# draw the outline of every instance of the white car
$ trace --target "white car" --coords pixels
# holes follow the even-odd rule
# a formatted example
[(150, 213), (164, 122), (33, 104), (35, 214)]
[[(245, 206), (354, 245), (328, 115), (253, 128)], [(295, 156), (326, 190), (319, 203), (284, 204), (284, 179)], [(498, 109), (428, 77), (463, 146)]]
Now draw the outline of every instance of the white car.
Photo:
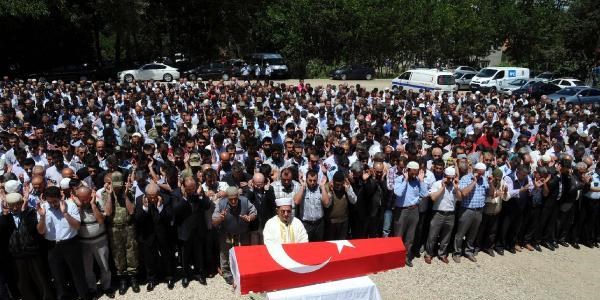
[(149, 63), (151, 64), (146, 64), (137, 69), (126, 70), (118, 73), (117, 75), (120, 81), (123, 81), (129, 83), (133, 82), (135, 80), (161, 80), (169, 82), (173, 80), (177, 80), (180, 78), (180, 74), (177, 69), (161, 63)]
[(585, 88), (586, 84), (580, 80), (573, 78), (559, 78), (561, 79), (556, 79), (549, 82), (562, 88), (573, 87), (578, 87), (580, 86)]

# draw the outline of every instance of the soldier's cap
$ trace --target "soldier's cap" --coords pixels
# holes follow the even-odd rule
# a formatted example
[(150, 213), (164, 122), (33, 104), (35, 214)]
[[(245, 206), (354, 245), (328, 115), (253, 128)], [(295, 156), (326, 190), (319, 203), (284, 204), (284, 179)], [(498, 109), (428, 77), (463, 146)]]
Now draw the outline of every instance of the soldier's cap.
[(123, 180), (124, 182), (123, 175), (121, 172), (113, 172), (111, 175), (111, 184), (113, 188), (119, 188), (123, 186)]
[(196, 153), (194, 153), (190, 155), (189, 161), (189, 165), (192, 167), (198, 167), (202, 165), (202, 163), (200, 155)]

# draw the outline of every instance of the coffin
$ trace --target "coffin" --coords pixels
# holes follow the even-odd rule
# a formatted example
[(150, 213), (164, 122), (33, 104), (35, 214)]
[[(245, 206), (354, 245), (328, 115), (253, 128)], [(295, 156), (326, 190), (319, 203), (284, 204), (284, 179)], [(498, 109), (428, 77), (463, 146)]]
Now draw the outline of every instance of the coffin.
[(266, 292), (287, 289), (342, 279), (356, 277), (401, 267), (405, 266), (406, 250), (400, 238), (388, 238), (361, 239), (292, 244), (275, 244), (235, 247), (230, 250), (230, 264), (237, 291), (242, 294)]

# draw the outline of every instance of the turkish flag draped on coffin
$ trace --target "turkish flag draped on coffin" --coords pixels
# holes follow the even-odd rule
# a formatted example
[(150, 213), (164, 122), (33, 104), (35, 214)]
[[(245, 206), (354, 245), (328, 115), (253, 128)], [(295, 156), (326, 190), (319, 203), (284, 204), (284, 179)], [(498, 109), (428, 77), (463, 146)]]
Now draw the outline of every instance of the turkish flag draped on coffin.
[(331, 281), (360, 276), (401, 267), (405, 265), (406, 250), (400, 238), (377, 238), (371, 239), (347, 240), (291, 244), (275, 244), (235, 247), (230, 250), (230, 257), (231, 269), (240, 294), (255, 293), (286, 289)]

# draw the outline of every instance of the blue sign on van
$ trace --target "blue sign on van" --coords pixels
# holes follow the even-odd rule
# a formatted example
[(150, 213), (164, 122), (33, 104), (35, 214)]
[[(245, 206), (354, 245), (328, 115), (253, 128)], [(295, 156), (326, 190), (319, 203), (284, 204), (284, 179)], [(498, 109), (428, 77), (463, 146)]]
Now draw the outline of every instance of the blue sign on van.
[(516, 77), (516, 70), (509, 70), (508, 73), (508, 77)]

